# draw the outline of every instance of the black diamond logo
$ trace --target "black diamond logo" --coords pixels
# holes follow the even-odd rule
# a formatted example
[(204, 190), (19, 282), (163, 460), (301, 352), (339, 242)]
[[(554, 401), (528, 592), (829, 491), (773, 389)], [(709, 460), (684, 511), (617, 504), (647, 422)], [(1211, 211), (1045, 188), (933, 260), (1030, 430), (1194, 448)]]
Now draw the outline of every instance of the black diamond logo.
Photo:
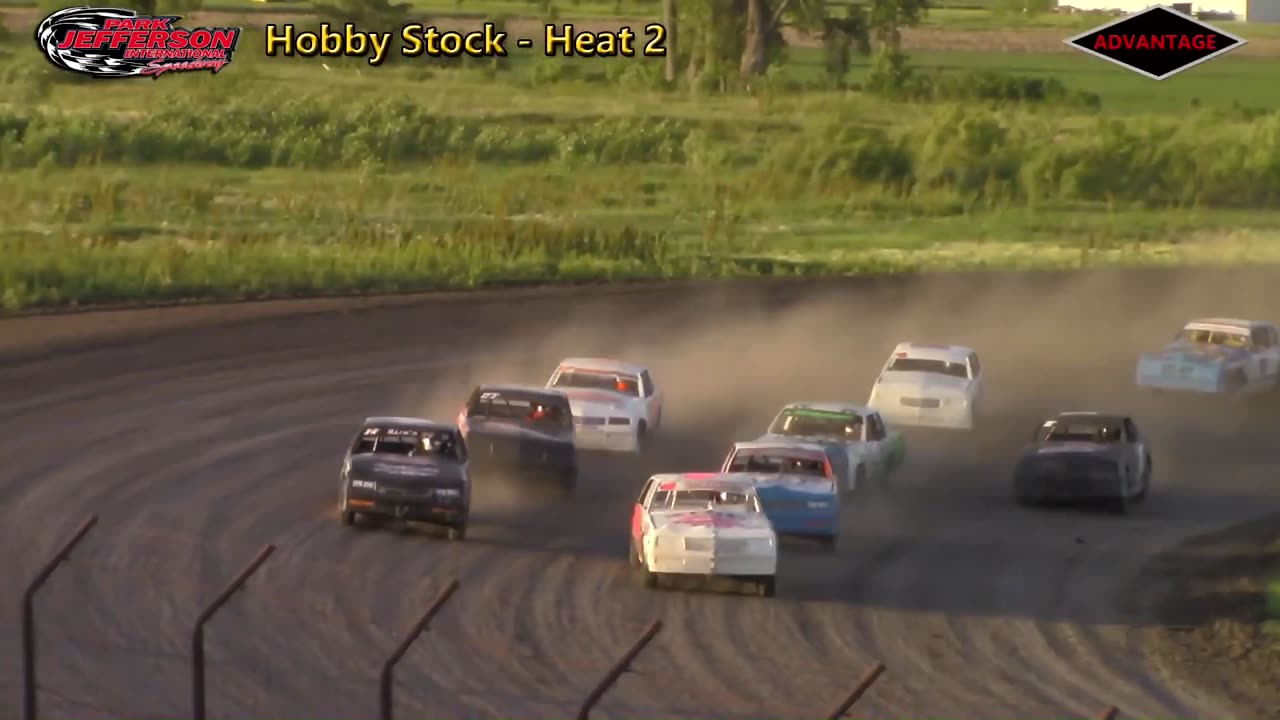
[(1068, 39), (1063, 42), (1077, 49), (1157, 80), (1165, 79), (1246, 44), (1246, 40), (1213, 27), (1170, 7), (1157, 5)]

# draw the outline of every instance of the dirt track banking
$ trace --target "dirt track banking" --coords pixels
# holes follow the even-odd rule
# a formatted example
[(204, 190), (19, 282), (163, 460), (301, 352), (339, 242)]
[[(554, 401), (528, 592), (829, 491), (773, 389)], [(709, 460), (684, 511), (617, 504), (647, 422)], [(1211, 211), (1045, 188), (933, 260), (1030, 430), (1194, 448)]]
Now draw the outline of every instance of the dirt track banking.
[[(400, 666), (398, 703), (402, 717), (563, 717), (653, 617), (667, 628), (602, 705), (598, 717), (812, 717), (828, 712), (871, 662), (883, 659), (890, 672), (856, 708), (858, 717), (1090, 717), (1112, 702), (1128, 717), (1231, 717), (1230, 705), (1163, 682), (1144, 657), (1132, 578), (1144, 558), (1188, 535), (1277, 509), (1274, 424), (1215, 417), (1198, 406), (1155, 412), (1130, 388), (1133, 355), (1163, 341), (1190, 314), (1280, 317), (1280, 288), (1273, 273), (1198, 272), (998, 277), (631, 293), (597, 298), (403, 304), (398, 307), (176, 328), (183, 314), (230, 317), (244, 309), (145, 311), (126, 317), (47, 317), (0, 321), (1, 451), (0, 562), (22, 580), (91, 511), (101, 523), (39, 598), (42, 715), (61, 718), (176, 717), (189, 713), (188, 636), (197, 609), (265, 542), (281, 548), (209, 629), (209, 709), (216, 717), (369, 717), (375, 713), (377, 664), (449, 576), (462, 581), (458, 594)], [(847, 542), (837, 558), (787, 546), (777, 598), (645, 591), (628, 574), (624, 558), (629, 505), (646, 471), (711, 468), (732, 439), (754, 435), (785, 400), (864, 396), (892, 342), (907, 338), (964, 342), (982, 351), (999, 419), (982, 435), (980, 450), (911, 437), (907, 474), (892, 499), (867, 503), (847, 518)], [(366, 414), (396, 412), (451, 417), (475, 378), (542, 381), (560, 355), (606, 352), (648, 361), (670, 396), (659, 456), (641, 464), (595, 463), (571, 502), (527, 500), (510, 488), (481, 489), (472, 539), (456, 545), (426, 534), (343, 529), (334, 516), (337, 464), (355, 423)], [(1009, 459), (1041, 411), (1098, 407), (1133, 411), (1154, 439), (1154, 497), (1132, 517), (1019, 510), (1008, 498)], [(16, 716), (19, 702), (17, 603), (21, 582), (7, 583), (0, 623), (0, 705)], [(128, 326), (152, 337), (103, 337), (70, 349), (42, 344), (74, 327)]]

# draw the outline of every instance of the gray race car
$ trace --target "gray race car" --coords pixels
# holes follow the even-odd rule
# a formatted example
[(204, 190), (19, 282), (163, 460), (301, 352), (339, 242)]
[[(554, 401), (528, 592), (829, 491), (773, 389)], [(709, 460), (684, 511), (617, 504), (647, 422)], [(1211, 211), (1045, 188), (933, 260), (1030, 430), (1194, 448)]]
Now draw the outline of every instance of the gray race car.
[(1150, 487), (1152, 466), (1149, 447), (1131, 418), (1125, 415), (1093, 412), (1065, 412), (1044, 421), (1037, 427), (1031, 443), (1024, 448), (1017, 462), (1014, 477), (1014, 496), (1022, 504), (1074, 501), (1104, 501), (1115, 511), (1122, 513), (1146, 498)]
[(466, 442), (457, 426), (418, 418), (392, 417), (371, 417), (366, 419), (344, 458), (339, 500), (342, 525), (353, 525), (368, 516), (423, 522), (447, 527), (451, 541), (465, 539), (471, 495)]
[(568, 398), (562, 391), (547, 388), (510, 385), (479, 385), (473, 391), (457, 420), (471, 450), (476, 470), (505, 472), (517, 478), (546, 486), (551, 484), (567, 495), (577, 487), (578, 461), (572, 413)]

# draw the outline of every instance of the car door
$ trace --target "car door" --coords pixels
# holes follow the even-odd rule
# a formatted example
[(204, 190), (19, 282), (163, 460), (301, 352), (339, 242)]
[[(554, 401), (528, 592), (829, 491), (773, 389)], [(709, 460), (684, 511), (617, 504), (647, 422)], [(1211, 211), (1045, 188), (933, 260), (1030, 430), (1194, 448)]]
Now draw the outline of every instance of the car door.
[(656, 429), (660, 426), (663, 394), (655, 385), (649, 371), (643, 370), (640, 374), (641, 391), (644, 398), (646, 423), (650, 429)]
[(971, 352), (967, 357), (970, 375), (970, 382), (968, 395), (971, 407), (975, 406), (978, 400), (981, 390), (983, 382), (983, 374), (981, 362), (976, 352)]
[(869, 464), (868, 474), (872, 476), (879, 476), (885, 472), (887, 443), (887, 430), (878, 412), (867, 413), (864, 423), (864, 442), (866, 457)]
[(633, 508), (631, 528), (631, 535), (634, 545), (638, 550), (641, 543), (641, 539), (645, 530), (646, 504), (655, 483), (655, 478), (651, 477), (646, 481), (636, 502)]
[(1131, 469), (1126, 480), (1128, 489), (1135, 492), (1140, 489), (1141, 483), (1146, 471), (1146, 455), (1145, 442), (1131, 418), (1125, 418), (1123, 422), (1124, 437), (1127, 448), (1127, 454), (1125, 466)]

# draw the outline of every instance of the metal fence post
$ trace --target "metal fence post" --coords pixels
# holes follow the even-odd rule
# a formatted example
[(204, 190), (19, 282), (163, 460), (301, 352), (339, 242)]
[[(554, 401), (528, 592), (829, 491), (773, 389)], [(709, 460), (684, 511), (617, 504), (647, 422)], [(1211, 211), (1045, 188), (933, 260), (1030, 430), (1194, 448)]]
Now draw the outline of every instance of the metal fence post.
[(1119, 712), (1117, 707), (1113, 705), (1106, 708), (1100, 716), (1099, 715), (1100, 720), (1115, 720)]
[(663, 627), (660, 620), (654, 620), (641, 636), (633, 645), (615, 664), (585, 699), (577, 714), (577, 720), (589, 720), (591, 711), (605, 694), (627, 670), (631, 663), (659, 632)]
[(458, 588), (460, 583), (455, 579), (451, 579), (410, 630), (408, 634), (385, 662), (382, 668), (380, 678), (380, 692), (379, 715), (382, 720), (391, 720), (393, 716), (393, 674), (395, 666), (420, 635), (425, 631), (433, 618)]
[(212, 617), (247, 581), (276, 549), (275, 545), (269, 544), (260, 550), (252, 560), (200, 614), (196, 620), (192, 636), (192, 716), (194, 720), (206, 720), (205, 679), (204, 626)]
[(864, 675), (860, 681), (840, 705), (828, 716), (828, 720), (841, 720), (851, 708), (871, 687), (885, 671), (884, 663), (876, 662)]
[(54, 554), (35, 576), (25, 589), (22, 600), (22, 659), (24, 676), (23, 681), (23, 720), (35, 720), (37, 716), (37, 695), (34, 596), (61, 563), (68, 559), (71, 551), (98, 521), (96, 514), (92, 514), (81, 523), (74, 533)]

